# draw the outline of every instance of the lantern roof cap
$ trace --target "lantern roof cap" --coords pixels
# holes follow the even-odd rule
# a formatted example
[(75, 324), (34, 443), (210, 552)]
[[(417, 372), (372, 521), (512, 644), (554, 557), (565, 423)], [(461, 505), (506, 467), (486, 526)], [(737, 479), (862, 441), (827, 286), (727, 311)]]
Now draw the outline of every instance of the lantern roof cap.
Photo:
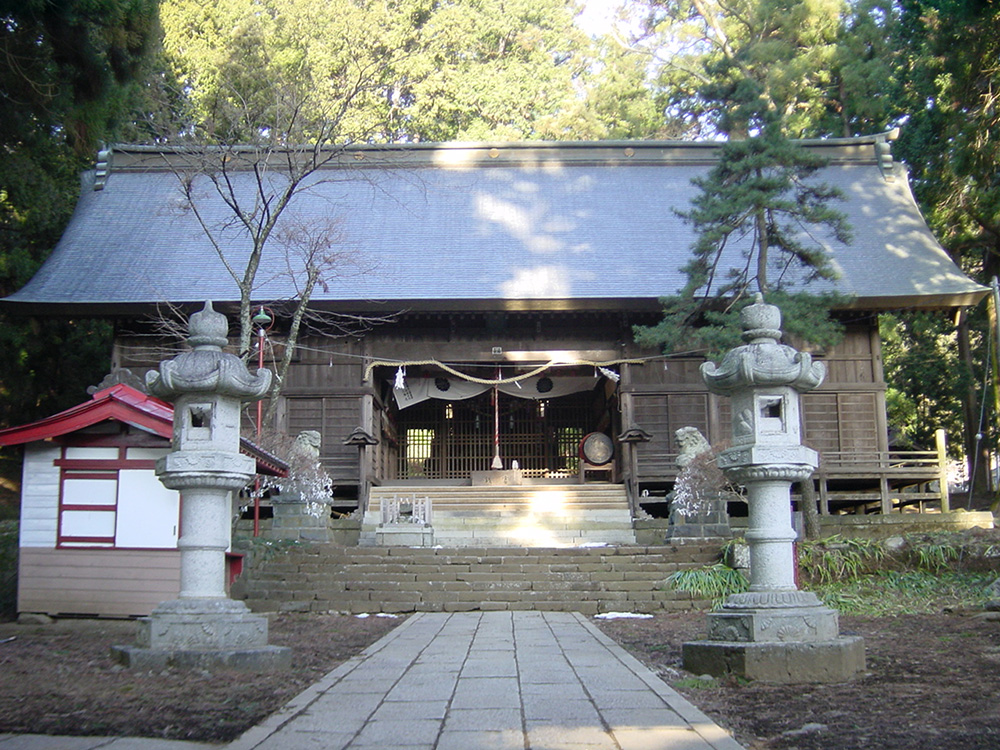
[(708, 361), (701, 365), (701, 375), (710, 391), (724, 395), (733, 395), (738, 392), (759, 387), (789, 386), (800, 392), (809, 391), (819, 386), (825, 378), (826, 368), (822, 362), (813, 362), (811, 355), (780, 343), (781, 335), (781, 312), (778, 307), (764, 302), (759, 293), (755, 302), (742, 310), (740, 316), (743, 338), (746, 343), (729, 351), (718, 366)]
[(236, 398), (247, 401), (260, 399), (267, 391), (271, 382), (271, 372), (263, 368), (252, 374), (238, 357), (221, 349), (227, 342), (228, 325), (225, 316), (214, 311), (209, 300), (203, 310), (190, 316), (188, 341), (193, 349), (161, 363), (158, 371), (151, 371), (146, 374), (146, 384), (150, 393), (166, 400), (174, 400), (188, 393), (211, 394)]

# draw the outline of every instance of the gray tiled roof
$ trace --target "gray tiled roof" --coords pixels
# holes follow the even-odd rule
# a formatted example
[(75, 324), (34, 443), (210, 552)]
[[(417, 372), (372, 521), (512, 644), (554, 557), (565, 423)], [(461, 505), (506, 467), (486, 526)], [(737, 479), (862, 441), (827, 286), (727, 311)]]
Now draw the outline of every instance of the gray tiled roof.
[[(340, 246), (359, 262), (318, 290), (314, 298), (347, 307), (377, 300), (423, 308), (493, 305), (516, 299), (532, 304), (591, 305), (648, 301), (679, 290), (694, 233), (676, 214), (697, 193), (690, 180), (710, 169), (712, 144), (634, 143), (411, 146), (360, 150), (340, 166), (319, 171), (316, 184), (292, 203), (282, 219), (299, 224), (336, 220)], [(237, 300), (236, 287), (180, 194), (176, 175), (162, 166), (165, 156), (154, 149), (118, 147), (104, 189), (93, 190), (93, 173), (88, 173), (75, 215), (50, 259), (30, 282), (6, 301), (27, 305), (78, 307), (176, 302)], [(875, 138), (831, 141), (814, 145), (832, 160), (820, 179), (840, 189), (847, 199), (839, 204), (853, 228), (853, 243), (845, 247), (824, 240), (842, 274), (838, 289), (873, 307), (947, 304), (977, 298), (984, 290), (962, 274), (932, 237), (914, 202), (902, 166), (877, 162)], [(232, 217), (205, 185), (198, 207), (219, 238), (233, 265), (239, 267), (246, 243), (234, 227), (223, 228)], [(293, 295), (286, 254), (278, 250), (263, 261), (258, 301), (274, 301)], [(252, 189), (252, 175), (239, 171), (234, 177), (241, 188)]]

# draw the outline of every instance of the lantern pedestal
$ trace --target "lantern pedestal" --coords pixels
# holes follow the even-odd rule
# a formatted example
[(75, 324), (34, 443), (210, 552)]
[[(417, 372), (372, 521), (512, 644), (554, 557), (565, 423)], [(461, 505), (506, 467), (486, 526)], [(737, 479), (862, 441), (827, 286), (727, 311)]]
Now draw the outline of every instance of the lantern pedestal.
[(813, 593), (798, 590), (795, 580), (794, 531), (791, 524), (790, 484), (809, 479), (819, 462), (816, 452), (800, 444), (800, 393), (815, 389), (825, 377), (825, 366), (781, 343), (780, 310), (759, 300), (741, 312), (745, 344), (728, 352), (719, 366), (707, 363), (702, 366), (702, 376), (711, 391), (732, 398), (732, 446), (718, 455), (718, 466), (730, 480), (746, 488), (749, 515), (746, 536), (750, 560), (750, 591), (729, 596), (720, 611), (709, 614), (707, 639), (682, 645), (684, 669), (697, 674), (730, 675), (777, 683), (845, 681), (865, 672), (864, 644), (862, 638), (839, 636), (838, 612), (824, 606)]
[[(751, 591), (729, 596), (720, 611), (708, 614), (708, 631), (706, 640), (682, 644), (683, 667), (692, 673), (719, 676), (733, 675), (773, 683), (840, 682), (849, 680), (865, 672), (865, 656), (863, 638), (839, 636), (839, 613), (823, 605), (813, 592), (799, 591), (795, 585), (793, 545), (795, 534), (790, 521), (789, 491), (791, 480), (809, 476), (813, 466), (769, 464), (766, 471), (760, 465), (728, 472), (747, 487), (750, 516), (746, 538), (750, 552)], [(723, 452), (718, 463), (724, 464), (727, 456)]]
[(846, 682), (865, 672), (865, 651), (862, 637), (841, 636), (830, 641), (746, 642), (702, 641), (683, 644), (684, 669), (693, 673), (717, 676), (734, 675), (758, 681), (777, 684)]
[(138, 646), (114, 646), (111, 655), (126, 666), (143, 670), (173, 667), (209, 669), (220, 667), (258, 671), (289, 668), (292, 649), (268, 645), (268, 623), (266, 617), (252, 614), (244, 603), (229, 599), (226, 593), (226, 553), (231, 541), (232, 494), (245, 487), (255, 473), (255, 461), (238, 452), (241, 402), (261, 398), (270, 384), (270, 373), (262, 369), (252, 375), (238, 358), (221, 350), (227, 343), (228, 322), (207, 303), (204, 310), (191, 316), (188, 341), (193, 349), (161, 364), (159, 371), (146, 374), (150, 393), (174, 402), (173, 451), (158, 461), (155, 472), (165, 486), (182, 492), (180, 527), (180, 597), (157, 605), (149, 617), (139, 621)]

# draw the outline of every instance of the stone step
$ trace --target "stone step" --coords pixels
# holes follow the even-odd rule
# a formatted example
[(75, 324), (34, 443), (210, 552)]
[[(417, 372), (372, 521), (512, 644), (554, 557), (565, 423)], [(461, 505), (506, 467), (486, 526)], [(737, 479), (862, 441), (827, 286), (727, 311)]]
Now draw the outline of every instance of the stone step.
[(492, 504), (544, 507), (548, 505), (582, 506), (605, 505), (612, 507), (628, 507), (627, 498), (621, 485), (552, 485), (501, 487), (440, 486), (416, 488), (400, 487), (375, 487), (370, 490), (370, 506), (376, 509), (382, 500), (397, 497), (429, 497), (435, 505), (463, 505), (480, 506)]
[[(360, 545), (445, 546), (476, 546), (491, 545), (513, 547), (531, 546), (566, 547), (597, 543), (633, 544), (635, 540), (630, 510), (624, 488), (620, 485), (539, 485), (474, 487), (470, 486), (442, 486), (417, 488), (389, 487), (372, 488), (368, 511), (364, 516)], [(429, 528), (420, 530), (406, 524), (393, 524), (391, 528), (381, 527), (383, 503), (416, 501), (428, 498), (431, 507)]]
[(579, 611), (588, 614), (610, 611), (653, 612), (663, 610), (702, 608), (708, 603), (691, 599), (691, 595), (666, 589), (662, 581), (673, 571), (701, 566), (718, 559), (720, 550), (717, 545), (692, 545), (653, 547), (628, 546), (573, 549), (552, 548), (462, 547), (429, 549), (338, 547), (330, 545), (298, 545), (264, 560), (250, 561), (241, 580), (234, 587), (234, 597), (243, 598), (254, 611), (303, 611), (386, 612), (494, 610), (503, 609), (537, 609)]
[(593, 564), (595, 556), (602, 563), (613, 560), (614, 565), (656, 565), (686, 562), (704, 564), (718, 559), (720, 545), (708, 543), (704, 544), (689, 544), (652, 546), (624, 545), (613, 547), (579, 548), (519, 548), (483, 546), (472, 547), (424, 549), (416, 548), (369, 548), (316, 544), (298, 544), (287, 548), (268, 560), (268, 570), (294, 571), (308, 565), (316, 566), (380, 564), (414, 565), (431, 559), (447, 565), (497, 564), (505, 562), (521, 564)]

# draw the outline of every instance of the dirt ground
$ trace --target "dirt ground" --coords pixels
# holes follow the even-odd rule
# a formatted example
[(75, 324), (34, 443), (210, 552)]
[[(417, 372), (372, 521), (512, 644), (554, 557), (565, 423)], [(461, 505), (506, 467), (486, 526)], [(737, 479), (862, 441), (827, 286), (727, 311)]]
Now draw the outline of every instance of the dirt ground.
[[(662, 614), (651, 619), (598, 621), (599, 627), (628, 648), (752, 750), (936, 750), (995, 750), (1000, 747), (1000, 622), (971, 612), (891, 618), (841, 617), (841, 632), (863, 635), (867, 643), (868, 675), (852, 683), (822, 686), (773, 686), (697, 679), (681, 670), (680, 644), (704, 635), (705, 613)], [(249, 676), (239, 673), (135, 673), (116, 666), (107, 655), (111, 644), (132, 643), (135, 623), (124, 621), (63, 620), (45, 626), (0, 624), (0, 731), (87, 735), (131, 735), (198, 740), (230, 740), (269, 714), (328, 671), (393, 628), (401, 619), (331, 615), (282, 615), (271, 622), (271, 642), (295, 649), (295, 664), (289, 673)]]
[(117, 665), (108, 657), (111, 645), (134, 644), (136, 623), (131, 621), (63, 619), (47, 625), (0, 624), (0, 732), (56, 734), (140, 736), (208, 741), (230, 740), (269, 715), (336, 666), (384, 635), (403, 620), (377, 617), (361, 618), (343, 615), (283, 615), (271, 621), (269, 643), (294, 647), (293, 668), (283, 673), (257, 674), (223, 671), (213, 673), (176, 671), (137, 673)]
[(841, 633), (864, 636), (868, 671), (864, 677), (847, 684), (781, 686), (700, 680), (681, 670), (681, 643), (704, 636), (705, 614), (697, 613), (657, 616), (649, 620), (601, 620), (600, 627), (655, 670), (666, 681), (733, 734), (748, 750), (997, 750), (1000, 746), (1000, 622), (979, 611), (885, 618), (841, 617)]

